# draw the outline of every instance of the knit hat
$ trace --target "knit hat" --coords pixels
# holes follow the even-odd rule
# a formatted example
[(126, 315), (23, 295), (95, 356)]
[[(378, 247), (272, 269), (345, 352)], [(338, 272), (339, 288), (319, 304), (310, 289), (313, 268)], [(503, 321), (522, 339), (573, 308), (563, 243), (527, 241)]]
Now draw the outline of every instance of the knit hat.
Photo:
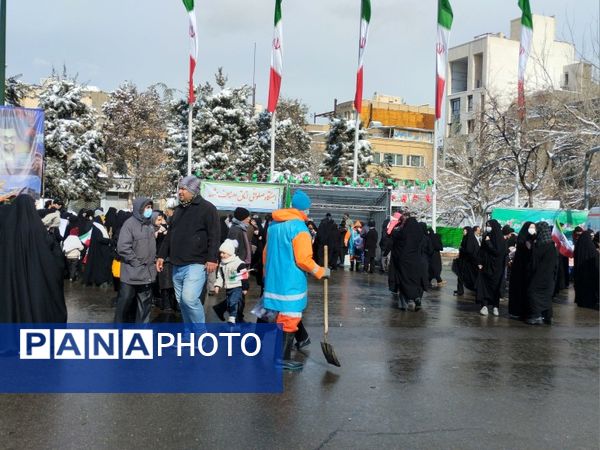
[(311, 205), (311, 201), (307, 194), (301, 190), (297, 190), (294, 194), (292, 198), (292, 207), (301, 211), (304, 211), (309, 209)]
[(250, 212), (246, 209), (242, 207), (237, 207), (234, 212), (234, 218), (241, 222), (250, 216)]
[(183, 178), (179, 181), (178, 188), (183, 188), (195, 195), (198, 195), (200, 192), (200, 181), (198, 177), (191, 175)]
[(218, 250), (232, 256), (235, 255), (236, 251), (235, 251), (238, 246), (238, 244), (237, 240), (231, 239), (226, 239), (221, 245)]

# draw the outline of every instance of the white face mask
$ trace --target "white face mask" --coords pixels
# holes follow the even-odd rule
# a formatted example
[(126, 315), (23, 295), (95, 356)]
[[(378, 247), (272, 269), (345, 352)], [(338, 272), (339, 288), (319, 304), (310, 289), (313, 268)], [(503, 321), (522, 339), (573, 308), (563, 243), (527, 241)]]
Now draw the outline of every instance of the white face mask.
[(535, 235), (536, 233), (536, 229), (534, 228), (530, 228), (529, 227), (528, 232), (531, 235)]
[(487, 228), (486, 226), (486, 232), (489, 233), (492, 231), (492, 228), (488, 226)]

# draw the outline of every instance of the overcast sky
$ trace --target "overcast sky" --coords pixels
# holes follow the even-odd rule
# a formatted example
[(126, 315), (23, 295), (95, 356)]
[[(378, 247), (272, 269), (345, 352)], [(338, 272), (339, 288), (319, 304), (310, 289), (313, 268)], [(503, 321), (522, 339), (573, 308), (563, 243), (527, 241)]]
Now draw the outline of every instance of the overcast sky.
[[(188, 55), (187, 14), (180, 0), (8, 0), (7, 37), (7, 75), (22, 74), (25, 82), (36, 83), (51, 72), (52, 67), (61, 68), (65, 63), (70, 73), (77, 73), (80, 80), (110, 92), (127, 79), (143, 88), (159, 81), (184, 91), (187, 79)], [(283, 0), (284, 68), (282, 95), (299, 98), (308, 105), (311, 112), (321, 112), (332, 109), (333, 99), (352, 100), (354, 93), (360, 0)], [(434, 51), (437, 0), (372, 0), (372, 15), (370, 33), (365, 59), (365, 99), (376, 92), (403, 97), (410, 104), (432, 103), (434, 99)], [(196, 0), (196, 12), (198, 20), (199, 52), (196, 81), (212, 80), (217, 66), (223, 66), (232, 85), (251, 83), (253, 46), (256, 41), (256, 68), (257, 102), (265, 104), (267, 96), (274, 0)], [(509, 35), (509, 21), (520, 16), (516, 0), (451, 0), (455, 17), (450, 39), (451, 46), (463, 43), (482, 33), (501, 31)], [(554, 15), (557, 19), (557, 38), (570, 41), (572, 27), (576, 45), (592, 55), (592, 40), (598, 40), (599, 0), (530, 0), (534, 14)]]

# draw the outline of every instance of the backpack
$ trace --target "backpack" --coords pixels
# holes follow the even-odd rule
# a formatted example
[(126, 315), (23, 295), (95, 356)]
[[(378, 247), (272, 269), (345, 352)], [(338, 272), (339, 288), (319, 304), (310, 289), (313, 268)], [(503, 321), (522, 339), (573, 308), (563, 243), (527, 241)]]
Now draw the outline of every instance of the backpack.
[(364, 246), (364, 239), (359, 235), (356, 236), (353, 241), (355, 249), (362, 250)]

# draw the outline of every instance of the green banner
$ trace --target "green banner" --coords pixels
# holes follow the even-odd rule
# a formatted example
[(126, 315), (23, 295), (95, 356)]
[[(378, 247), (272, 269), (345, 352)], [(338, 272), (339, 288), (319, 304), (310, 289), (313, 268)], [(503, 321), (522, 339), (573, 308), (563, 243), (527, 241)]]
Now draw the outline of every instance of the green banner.
[(572, 229), (577, 226), (582, 226), (586, 223), (588, 212), (579, 210), (558, 210), (530, 209), (526, 208), (522, 209), (500, 208), (493, 208), (491, 218), (497, 220), (502, 225), (508, 224), (518, 232), (522, 224), (527, 221), (536, 222), (544, 221), (550, 224), (554, 224), (556, 219), (561, 223), (565, 224), (565, 228)]

